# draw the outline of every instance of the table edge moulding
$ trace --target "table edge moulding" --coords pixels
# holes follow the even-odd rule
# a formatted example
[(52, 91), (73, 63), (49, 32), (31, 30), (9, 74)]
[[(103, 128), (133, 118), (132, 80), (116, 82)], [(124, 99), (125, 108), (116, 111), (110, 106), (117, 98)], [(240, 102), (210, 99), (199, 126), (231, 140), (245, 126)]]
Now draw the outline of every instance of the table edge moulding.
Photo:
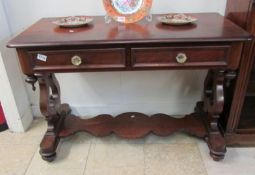
[[(38, 81), (40, 89), (40, 108), (48, 123), (48, 128), (40, 145), (40, 154), (45, 161), (53, 161), (56, 156), (56, 149), (60, 139), (82, 131), (88, 132), (96, 136), (106, 136), (114, 133), (122, 137), (130, 139), (139, 138), (151, 133), (161, 136), (166, 136), (180, 131), (204, 139), (209, 146), (210, 154), (214, 160), (222, 160), (226, 152), (226, 145), (223, 133), (218, 124), (218, 120), (223, 110), (225, 99), (225, 89), (235, 77), (241, 59), (248, 59), (242, 52), (250, 48), (251, 35), (224, 17), (216, 13), (198, 13), (192, 15), (198, 18), (198, 23), (182, 26), (170, 26), (162, 24), (156, 20), (156, 14), (151, 22), (144, 20), (134, 24), (121, 24), (114, 22), (106, 24), (103, 17), (95, 17), (94, 23), (82, 28), (70, 29), (60, 28), (51, 23), (56, 18), (46, 18), (42, 19), (10, 41), (7, 46), (11, 48), (16, 48), (23, 73), (27, 75), (26, 82), (30, 83), (35, 90), (34, 84)], [(100, 115), (90, 119), (82, 119), (71, 114), (71, 110), (68, 104), (62, 104), (60, 100), (60, 87), (54, 73), (105, 71), (165, 70), (174, 69), (209, 69), (204, 85), (203, 100), (197, 103), (194, 113), (187, 115), (183, 118), (177, 119), (165, 114), (160, 113), (150, 116), (136, 112), (126, 112), (115, 117), (105, 114)]]

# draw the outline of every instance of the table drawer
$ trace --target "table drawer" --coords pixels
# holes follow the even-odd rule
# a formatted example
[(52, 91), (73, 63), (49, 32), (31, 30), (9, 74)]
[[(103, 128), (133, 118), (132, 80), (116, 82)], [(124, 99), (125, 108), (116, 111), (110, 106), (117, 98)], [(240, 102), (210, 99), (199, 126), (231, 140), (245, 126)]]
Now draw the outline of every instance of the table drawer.
[(29, 51), (30, 58), (32, 59), (33, 65), (33, 71), (54, 71), (58, 72), (67, 71), (71, 71), (75, 70), (79, 71), (89, 69), (87, 70), (97, 69), (95, 70), (102, 69), (114, 69), (125, 68), (126, 62), (125, 54), (125, 49), (119, 48), (112, 48), (108, 49), (92, 49), (70, 50), (64, 50), (42, 51)]
[(229, 61), (230, 53), (231, 49), (231, 45), (222, 46), (203, 46), (181, 47), (162, 47), (140, 48), (131, 48), (131, 58), (132, 66), (135, 67), (174, 67), (206, 67), (223, 66), (227, 66)]

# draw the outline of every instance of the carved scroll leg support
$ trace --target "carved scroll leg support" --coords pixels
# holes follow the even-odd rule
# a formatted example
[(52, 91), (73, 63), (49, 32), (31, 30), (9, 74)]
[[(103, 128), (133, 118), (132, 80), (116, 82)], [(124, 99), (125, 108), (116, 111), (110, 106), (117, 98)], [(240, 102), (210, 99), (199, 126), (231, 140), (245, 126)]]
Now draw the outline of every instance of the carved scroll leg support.
[[(223, 160), (226, 152), (226, 146), (224, 137), (219, 128), (219, 124), (218, 121), (223, 110), (224, 104), (224, 82), (225, 76), (224, 71), (218, 70), (212, 70), (214, 71), (210, 71), (206, 80), (205, 89), (205, 95), (206, 93), (205, 101), (205, 111), (207, 111), (208, 129), (208, 140), (207, 140), (210, 151), (210, 154), (212, 158), (216, 161)], [(208, 80), (211, 79), (211, 81)]]
[(47, 74), (34, 74), (37, 79), (39, 83), (40, 89), (40, 109), (42, 113), (45, 117), (47, 121), (48, 125), (47, 131), (40, 145), (40, 153), (43, 159), (50, 162), (54, 160), (56, 156), (56, 150), (58, 146), (59, 142), (60, 139), (58, 135), (61, 129), (65, 116), (69, 114), (71, 110), (70, 109), (69, 105), (65, 104), (61, 105), (60, 100), (60, 90), (58, 82), (54, 74), (50, 74), (46, 73)]

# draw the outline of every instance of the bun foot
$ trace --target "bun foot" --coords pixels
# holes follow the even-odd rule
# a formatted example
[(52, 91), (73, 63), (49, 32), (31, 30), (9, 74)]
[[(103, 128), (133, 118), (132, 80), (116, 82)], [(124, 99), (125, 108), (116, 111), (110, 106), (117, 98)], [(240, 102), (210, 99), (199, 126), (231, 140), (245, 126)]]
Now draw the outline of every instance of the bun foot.
[(214, 161), (220, 161), (224, 159), (225, 155), (225, 153), (222, 154), (218, 153), (220, 154), (216, 154), (212, 152), (210, 152), (210, 156), (212, 157)]
[(207, 141), (210, 151), (210, 155), (213, 159), (214, 161), (218, 161), (223, 160), (227, 151), (226, 148), (225, 141), (223, 137), (220, 133), (213, 133), (215, 134), (211, 134), (208, 139), (210, 140)]
[(50, 162), (54, 161), (56, 157), (56, 153), (46, 154), (40, 152), (42, 159), (48, 162)]
[(43, 140), (42, 141), (40, 145), (40, 154), (43, 160), (50, 162), (52, 162), (56, 157), (56, 152), (59, 142), (59, 137), (53, 136), (55, 135), (51, 136), (45, 135)]

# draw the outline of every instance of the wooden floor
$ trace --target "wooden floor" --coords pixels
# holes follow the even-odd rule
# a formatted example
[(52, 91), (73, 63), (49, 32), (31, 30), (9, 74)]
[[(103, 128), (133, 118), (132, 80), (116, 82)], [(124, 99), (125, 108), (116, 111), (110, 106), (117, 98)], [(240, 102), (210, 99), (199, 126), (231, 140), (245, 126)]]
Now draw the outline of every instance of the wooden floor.
[(42, 160), (38, 152), (38, 147), (46, 127), (46, 123), (41, 119), (34, 121), (33, 125), (27, 133), (23, 134), (14, 134), (7, 131), (0, 133), (0, 175), (71, 175), (119, 175), (123, 174), (128, 175), (212, 175), (220, 174), (227, 175), (238, 175), (242, 174), (249, 175), (254, 175), (255, 169), (255, 148), (228, 148), (228, 152), (225, 159), (220, 162), (215, 162), (209, 157), (207, 145), (203, 141), (181, 134), (175, 134), (168, 137), (161, 137), (150, 135), (142, 139), (132, 140), (121, 139), (114, 135), (103, 138), (96, 138), (85, 133), (80, 133), (61, 141), (59, 148), (57, 159), (53, 163), (48, 163)]

